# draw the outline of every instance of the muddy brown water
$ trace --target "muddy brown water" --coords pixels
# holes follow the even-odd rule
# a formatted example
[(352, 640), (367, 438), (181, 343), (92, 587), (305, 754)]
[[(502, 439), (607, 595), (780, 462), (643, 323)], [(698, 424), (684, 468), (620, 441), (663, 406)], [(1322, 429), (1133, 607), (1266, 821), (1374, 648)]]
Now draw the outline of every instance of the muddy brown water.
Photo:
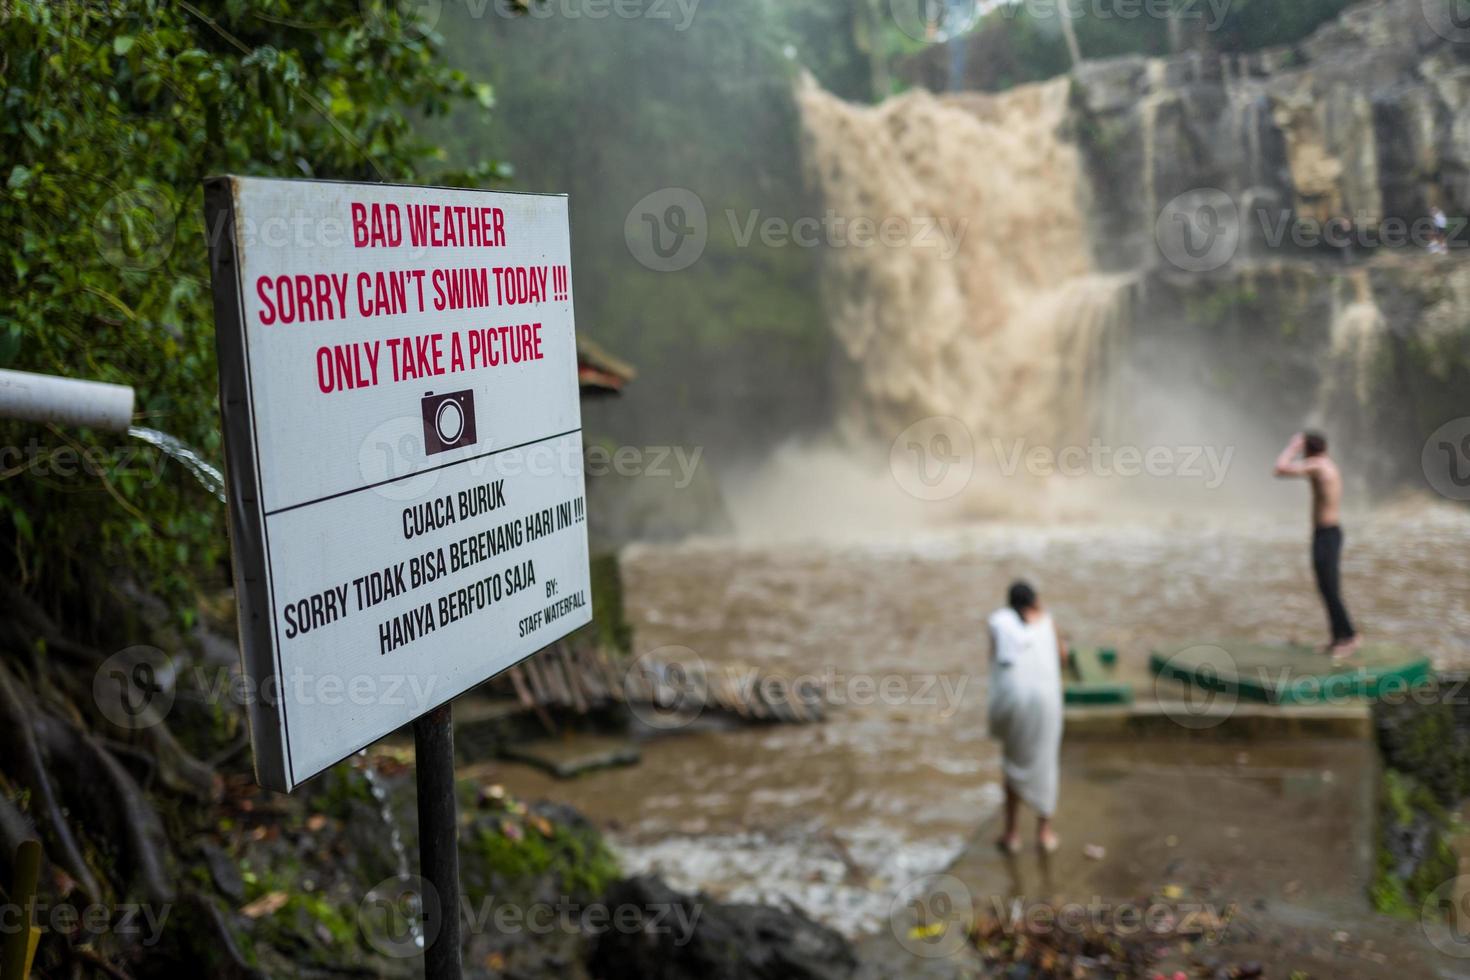
[[(1069, 642), (1116, 646), (1126, 659), (1219, 637), (1317, 643), (1327, 626), (1311, 578), (1306, 533), (1300, 521), (1170, 520), (1148, 524), (979, 525), (854, 544), (745, 544), (715, 541), (627, 548), (622, 567), (637, 653), (686, 647), (710, 667), (758, 666), (816, 678), (827, 692), (846, 701), (821, 725), (683, 731), (646, 740), (641, 764), (560, 783), (520, 765), (498, 770), (512, 791), (570, 802), (607, 828), (630, 871), (660, 871), (677, 887), (704, 890), (729, 900), (794, 901), (853, 936), (882, 927), (896, 885), (948, 866), (1000, 801), (998, 755), (985, 733), (985, 619), (1017, 574), (1034, 580)], [(1427, 505), (1385, 510), (1348, 521), (1344, 574), (1347, 601), (1364, 637), (1421, 648), (1441, 667), (1470, 667), (1470, 511)]]

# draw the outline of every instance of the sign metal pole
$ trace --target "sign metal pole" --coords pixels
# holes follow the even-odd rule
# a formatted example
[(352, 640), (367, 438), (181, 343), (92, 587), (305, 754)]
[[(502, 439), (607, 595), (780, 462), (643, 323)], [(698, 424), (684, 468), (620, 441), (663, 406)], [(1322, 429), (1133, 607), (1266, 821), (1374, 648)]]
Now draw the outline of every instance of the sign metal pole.
[[(423, 934), (429, 938), (424, 952), (426, 980), (460, 980), (462, 974), (459, 902), (460, 891), (452, 718), (451, 704), (447, 702), (414, 720), (413, 724), (416, 758), (417, 805), (419, 821), (419, 843), (421, 874), (438, 900), (424, 903)], [(439, 916), (439, 922), (429, 922), (430, 916)]]

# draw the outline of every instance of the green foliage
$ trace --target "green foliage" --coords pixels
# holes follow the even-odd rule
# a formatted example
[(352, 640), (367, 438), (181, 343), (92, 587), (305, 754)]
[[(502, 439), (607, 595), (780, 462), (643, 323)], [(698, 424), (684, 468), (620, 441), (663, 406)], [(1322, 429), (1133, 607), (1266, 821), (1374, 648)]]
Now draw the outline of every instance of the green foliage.
[(881, 81), (875, 77), (875, 63), (892, 54), (896, 48), (917, 47), (920, 43), (890, 29), (892, 23), (886, 0), (852, 0), (846, 3), (833, 3), (822, 0), (796, 0), (775, 5), (770, 14), (801, 64), (817, 78), (825, 89), (848, 100), (864, 102), (884, 93), (876, 90)]
[[(490, 93), (442, 64), (441, 38), (400, 17), (395, 4), (360, 5), (354, 0), (93, 0), (11, 0), (0, 23), (0, 99), (0, 179), (8, 183), (0, 213), (0, 367), (135, 385), (140, 424), (167, 430), (218, 463), (223, 455), (217, 417), (217, 379), (201, 190), (204, 176), (222, 173), (375, 180), (413, 180), (442, 167), (440, 150), (418, 134), (417, 116), (438, 116), (463, 100), (483, 118)], [(122, 565), (181, 608), (227, 553), (223, 507), (184, 472), (125, 436), (0, 422), (0, 543), (13, 574), (41, 594), (74, 598), (92, 594), (111, 568)], [(460, 183), (496, 169), (489, 164), (436, 179)]]
[(1232, 0), (1213, 40), (1215, 48), (1222, 51), (1248, 51), (1270, 46), (1293, 44), (1306, 37), (1324, 22), (1339, 15), (1353, 0)]

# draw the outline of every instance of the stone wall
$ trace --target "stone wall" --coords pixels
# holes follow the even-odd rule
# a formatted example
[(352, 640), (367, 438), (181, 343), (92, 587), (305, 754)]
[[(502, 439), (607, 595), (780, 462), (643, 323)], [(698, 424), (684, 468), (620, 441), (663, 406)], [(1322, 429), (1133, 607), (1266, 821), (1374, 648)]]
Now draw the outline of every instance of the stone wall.
[[(1098, 267), (1137, 274), (1129, 350), (1138, 377), (1189, 374), (1199, 387), (1243, 405), (1262, 420), (1323, 425), (1355, 449), (1354, 467), (1379, 489), (1421, 480), (1422, 441), (1441, 423), (1470, 411), (1465, 392), (1470, 381), (1470, 236), (1460, 229), (1470, 204), (1470, 31), (1455, 29), (1432, 0), (1383, 0), (1352, 7), (1297, 46), (1222, 57), (1192, 53), (1166, 59), (1126, 58), (1084, 63), (1073, 73), (1071, 131), (1087, 159), (1085, 196)], [(1430, 209), (1437, 205), (1450, 216), (1450, 253), (1430, 254)]]

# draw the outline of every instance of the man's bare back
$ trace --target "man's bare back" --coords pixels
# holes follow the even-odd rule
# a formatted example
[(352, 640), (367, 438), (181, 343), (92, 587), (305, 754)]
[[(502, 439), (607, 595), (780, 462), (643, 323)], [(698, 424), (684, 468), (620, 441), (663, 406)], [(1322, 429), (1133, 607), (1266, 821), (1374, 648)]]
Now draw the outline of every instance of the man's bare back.
[(1311, 457), (1304, 461), (1312, 492), (1312, 515), (1314, 527), (1331, 527), (1340, 524), (1340, 507), (1342, 487), (1341, 474), (1335, 462), (1325, 454), (1321, 456)]
[(1275, 471), (1277, 476), (1300, 476), (1308, 478), (1311, 488), (1312, 521), (1314, 528), (1337, 526), (1340, 522), (1340, 509), (1342, 490), (1341, 473), (1336, 464), (1325, 451), (1315, 455), (1301, 456), (1305, 442), (1304, 435), (1297, 434), (1278, 458)]

